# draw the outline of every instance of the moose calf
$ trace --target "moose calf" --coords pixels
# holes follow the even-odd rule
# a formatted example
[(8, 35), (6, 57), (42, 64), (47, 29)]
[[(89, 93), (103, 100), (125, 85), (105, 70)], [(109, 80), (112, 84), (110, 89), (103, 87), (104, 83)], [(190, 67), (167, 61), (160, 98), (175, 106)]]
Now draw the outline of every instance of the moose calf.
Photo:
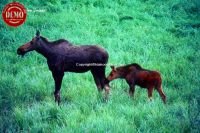
[(116, 67), (112, 66), (111, 67), (112, 70), (107, 78), (108, 82), (109, 82), (115, 79), (120, 78), (125, 79), (129, 86), (130, 87), (129, 92), (130, 95), (134, 95), (135, 87), (135, 85), (137, 85), (143, 88), (147, 88), (148, 92), (148, 97), (151, 98), (152, 96), (153, 89), (155, 88), (158, 92), (162, 99), (165, 104), (166, 102), (166, 97), (164, 93), (163, 94), (162, 85), (162, 81), (160, 73), (156, 71), (153, 71), (144, 69), (139, 65), (135, 63), (134, 64), (130, 64), (128, 65), (115, 68)]

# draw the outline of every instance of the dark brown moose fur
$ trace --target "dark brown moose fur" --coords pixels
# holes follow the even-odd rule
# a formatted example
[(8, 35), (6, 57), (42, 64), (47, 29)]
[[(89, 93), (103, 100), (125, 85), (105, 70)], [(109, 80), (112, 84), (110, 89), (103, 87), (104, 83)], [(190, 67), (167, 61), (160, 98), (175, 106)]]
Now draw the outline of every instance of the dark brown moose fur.
[(143, 88), (147, 88), (148, 92), (148, 97), (151, 98), (152, 96), (153, 89), (155, 88), (158, 92), (162, 99), (165, 104), (166, 102), (166, 97), (164, 93), (163, 94), (162, 85), (162, 81), (160, 73), (156, 71), (153, 71), (144, 69), (139, 65), (135, 63), (134, 64), (130, 64), (128, 65), (115, 68), (114, 66), (111, 66), (112, 71), (111, 72), (107, 78), (108, 82), (109, 82), (115, 79), (120, 78), (127, 80), (125, 81), (129, 84), (130, 90), (129, 88), (129, 93), (130, 95), (134, 95), (135, 87), (135, 85), (137, 85)]
[(55, 100), (59, 105), (60, 101), (60, 90), (64, 73), (65, 72), (72, 72), (81, 73), (89, 71), (91, 71), (92, 74), (97, 87), (99, 91), (103, 90), (104, 87), (107, 95), (109, 92), (109, 86), (105, 84), (105, 65), (97, 66), (80, 66), (80, 64), (96, 63), (99, 64), (106, 64), (108, 60), (108, 55), (107, 51), (100, 47), (96, 45), (80, 45), (82, 46), (73, 45), (69, 42), (67, 40), (61, 39), (56, 41), (50, 42), (45, 38), (41, 36), (40, 35), (39, 31), (36, 32), (36, 37), (35, 37), (29, 42), (21, 46), (17, 49), (17, 54), (22, 55), (30, 51), (35, 50), (46, 58), (49, 69), (52, 73), (55, 83), (55, 89), (54, 94)]

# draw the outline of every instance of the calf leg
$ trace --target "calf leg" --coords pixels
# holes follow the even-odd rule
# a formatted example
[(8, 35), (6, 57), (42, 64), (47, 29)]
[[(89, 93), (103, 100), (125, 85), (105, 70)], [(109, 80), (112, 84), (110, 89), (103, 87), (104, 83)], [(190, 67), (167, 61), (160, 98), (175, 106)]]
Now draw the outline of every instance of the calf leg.
[(130, 86), (129, 93), (130, 96), (134, 96), (135, 89), (135, 85), (134, 84), (130, 84), (132, 85), (128, 85)]
[(150, 100), (151, 102), (152, 99), (153, 87), (148, 87), (150, 88), (147, 88), (148, 93), (148, 97)]
[(55, 82), (55, 91), (54, 92), (55, 102), (58, 102), (58, 106), (60, 103), (60, 90), (62, 82), (63, 76), (64, 76), (64, 72), (52, 72), (53, 77)]
[(166, 97), (163, 91), (161, 85), (158, 89), (157, 87), (156, 89), (158, 92), (164, 103), (166, 103)]
[(129, 94), (130, 96), (134, 96), (135, 88), (135, 86), (134, 81), (126, 80), (127, 84), (128, 82), (129, 88)]

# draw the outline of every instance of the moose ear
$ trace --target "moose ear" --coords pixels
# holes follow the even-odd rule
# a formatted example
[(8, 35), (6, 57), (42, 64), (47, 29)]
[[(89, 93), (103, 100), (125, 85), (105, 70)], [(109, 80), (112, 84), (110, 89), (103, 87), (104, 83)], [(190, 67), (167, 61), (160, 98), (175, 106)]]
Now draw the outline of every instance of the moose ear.
[(36, 37), (40, 37), (40, 33), (38, 29), (36, 32)]

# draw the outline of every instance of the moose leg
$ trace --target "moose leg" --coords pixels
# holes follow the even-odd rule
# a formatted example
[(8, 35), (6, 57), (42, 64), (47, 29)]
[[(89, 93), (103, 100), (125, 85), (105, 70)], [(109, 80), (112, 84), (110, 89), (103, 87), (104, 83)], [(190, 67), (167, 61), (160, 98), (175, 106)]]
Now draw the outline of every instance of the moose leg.
[(106, 96), (106, 100), (108, 97), (110, 89), (109, 84), (106, 78), (105, 73), (105, 66), (101, 67), (103, 68), (99, 68), (100, 72), (99, 73), (100, 80), (102, 88), (106, 89), (105, 90)]
[(99, 92), (103, 91), (102, 90), (102, 88), (99, 77), (98, 77), (96, 72), (93, 70), (91, 72), (93, 76), (95, 83)]
[(161, 86), (155, 89), (158, 91), (158, 92), (164, 103), (166, 104), (166, 97), (163, 91)]
[(53, 77), (55, 82), (55, 91), (54, 92), (55, 102), (58, 102), (58, 106), (60, 103), (60, 90), (62, 82), (63, 76), (64, 76), (64, 72), (52, 72)]
[(99, 92), (103, 90), (104, 87), (105, 90), (105, 94), (106, 92), (105, 96), (106, 100), (108, 98), (109, 90), (110, 90), (109, 87), (108, 82), (105, 86), (106, 81), (105, 74), (105, 67), (97, 67), (99, 68), (95, 68), (91, 70), (92, 73), (96, 84), (99, 91)]
[(110, 89), (109, 84), (104, 82), (108, 82), (106, 81), (107, 79), (103, 76), (100, 77), (101, 85), (101, 87), (102, 85), (105, 91), (105, 99), (107, 100), (109, 95)]
[(152, 99), (153, 87), (148, 87), (150, 88), (147, 88), (148, 93), (148, 97), (150, 100), (151, 102)]

